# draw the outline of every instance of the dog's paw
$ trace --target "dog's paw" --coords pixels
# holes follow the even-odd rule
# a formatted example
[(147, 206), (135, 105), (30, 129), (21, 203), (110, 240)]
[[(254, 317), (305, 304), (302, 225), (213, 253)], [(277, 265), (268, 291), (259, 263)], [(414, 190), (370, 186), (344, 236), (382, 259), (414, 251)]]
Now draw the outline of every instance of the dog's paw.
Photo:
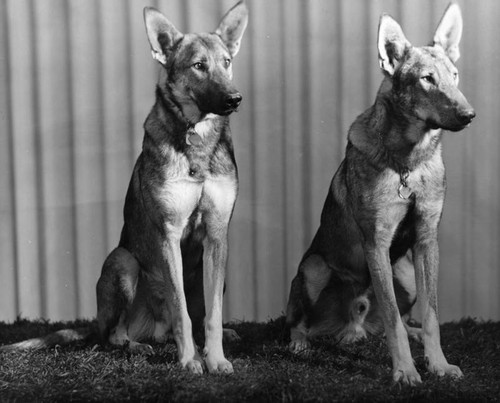
[(400, 368), (398, 369), (394, 369), (392, 375), (394, 383), (400, 383), (411, 386), (415, 386), (422, 383), (420, 375), (413, 365), (411, 367), (404, 369)]
[(242, 339), (241, 338), (235, 330), (226, 328), (223, 328), (223, 342), (234, 342), (239, 341)]
[(306, 339), (301, 339), (297, 340), (293, 340), (290, 342), (288, 347), (290, 352), (293, 354), (307, 357), (308, 356), (312, 353), (311, 345), (309, 341)]
[(462, 378), (463, 374), (461, 370), (458, 366), (447, 364), (449, 363), (442, 363), (438, 364), (434, 363), (435, 364), (429, 364), (428, 367), (429, 372), (433, 373), (441, 377), (444, 376), (450, 376), (454, 378)]
[(232, 364), (228, 360), (223, 357), (218, 359), (207, 356), (205, 360), (206, 365), (209, 373), (213, 373), (230, 374), (234, 372)]
[(181, 367), (191, 373), (199, 375), (203, 374), (203, 363), (200, 361), (196, 359), (191, 359), (193, 360), (188, 360), (185, 364), (181, 363)]
[(154, 354), (154, 350), (151, 345), (147, 344), (130, 341), (128, 345), (128, 347), (129, 351), (133, 354), (148, 355), (148, 356)]

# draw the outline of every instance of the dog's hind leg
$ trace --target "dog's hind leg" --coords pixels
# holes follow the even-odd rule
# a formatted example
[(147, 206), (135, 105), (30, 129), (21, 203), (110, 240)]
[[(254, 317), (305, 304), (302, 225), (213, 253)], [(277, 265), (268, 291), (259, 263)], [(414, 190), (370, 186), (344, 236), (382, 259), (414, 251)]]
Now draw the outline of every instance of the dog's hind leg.
[(130, 339), (128, 332), (128, 315), (136, 295), (137, 286), (139, 277), (140, 266), (136, 259), (124, 248), (118, 247), (112, 251), (104, 262), (101, 274), (96, 287), (97, 295), (97, 319), (100, 335), (103, 341), (117, 346), (127, 345), (132, 352), (144, 353), (150, 353), (152, 349), (149, 345), (145, 345)]
[(307, 335), (308, 331), (304, 320), (302, 320), (297, 324), (291, 328), (290, 333), (291, 340), (288, 347), (291, 353), (304, 356), (308, 356), (312, 352), (311, 348), (311, 344), (309, 340)]
[(422, 329), (409, 325), (408, 321), (411, 315), (411, 311), (416, 301), (417, 291), (416, 292), (415, 272), (413, 264), (411, 260), (411, 252), (409, 252), (393, 264), (393, 275), (394, 287), (397, 303), (402, 317), (403, 323), (409, 337), (418, 341), (422, 342)]
[(394, 289), (398, 307), (402, 316), (407, 314), (410, 312), (416, 301), (417, 292), (416, 291), (415, 272), (413, 264), (411, 260), (411, 252), (409, 252), (400, 258), (392, 265)]
[(290, 332), (291, 340), (289, 346), (289, 350), (295, 354), (306, 354), (311, 350), (311, 345), (308, 336), (309, 330), (305, 310), (313, 306), (318, 300), (321, 292), (329, 283), (331, 276), (331, 270), (321, 256), (315, 254), (308, 257), (301, 263), (298, 273), (292, 282), (289, 300), (287, 308), (287, 322), (290, 327)]

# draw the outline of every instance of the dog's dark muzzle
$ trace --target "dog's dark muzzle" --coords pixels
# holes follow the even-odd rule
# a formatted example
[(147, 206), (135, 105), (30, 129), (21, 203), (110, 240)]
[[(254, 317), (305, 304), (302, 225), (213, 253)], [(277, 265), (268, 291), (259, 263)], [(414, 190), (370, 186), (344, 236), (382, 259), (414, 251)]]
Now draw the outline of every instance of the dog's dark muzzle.
[(208, 113), (212, 113), (224, 116), (228, 115), (236, 111), (241, 103), (242, 99), (242, 95), (237, 90), (233, 89), (223, 90), (216, 88), (216, 90), (212, 92), (200, 94), (197, 98), (197, 104), (201, 111)]
[(476, 115), (474, 108), (470, 104), (460, 90), (454, 86), (445, 86), (442, 90), (437, 93), (434, 93), (433, 100), (436, 108), (435, 113), (437, 116), (434, 121), (435, 125), (439, 128), (455, 132), (460, 131), (467, 127), (472, 121)]
[(231, 94), (225, 95), (223, 99), (219, 108), (216, 108), (219, 110), (212, 111), (217, 114), (222, 115), (229, 115), (237, 110), (242, 100), (242, 97), (240, 93), (236, 92)]
[(242, 101), (242, 97), (240, 93), (233, 93), (235, 94), (231, 94), (226, 97), (225, 103), (227, 110), (235, 111), (238, 107)]
[(468, 108), (466, 109), (459, 112), (461, 113), (457, 113), (457, 119), (460, 123), (461, 125), (466, 126), (471, 123), (476, 114), (473, 108)]
[(451, 105), (450, 112), (454, 110), (454, 114), (448, 113), (450, 118), (448, 124), (452, 127), (442, 127), (452, 131), (459, 131), (467, 127), (472, 121), (476, 115), (474, 108), (471, 106), (463, 94), (456, 88), (455, 91), (451, 93), (450, 100), (452, 100)]
[(469, 106), (469, 107), (461, 109), (455, 112), (451, 120), (439, 126), (446, 130), (456, 132), (460, 131), (469, 126), (476, 114), (473, 108)]
[(236, 92), (236, 93), (229, 94), (222, 96), (217, 104), (212, 104), (208, 109), (209, 112), (224, 116), (229, 115), (237, 110), (242, 100), (242, 97), (240, 93)]

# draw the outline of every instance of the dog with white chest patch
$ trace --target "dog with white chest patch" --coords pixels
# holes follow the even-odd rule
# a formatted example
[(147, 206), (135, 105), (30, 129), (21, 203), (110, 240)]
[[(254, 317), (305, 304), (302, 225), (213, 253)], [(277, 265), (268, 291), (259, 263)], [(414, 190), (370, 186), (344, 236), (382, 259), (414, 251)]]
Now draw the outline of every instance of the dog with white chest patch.
[[(287, 321), (291, 331), (290, 350), (295, 353), (308, 352), (311, 347), (310, 341), (317, 335), (332, 334), (340, 341), (351, 342), (384, 329), (393, 363), (393, 380), (413, 385), (422, 381), (412, 360), (408, 338), (409, 333), (421, 337), (429, 370), (439, 375), (463, 376), (460, 368), (448, 363), (441, 348), (437, 306), (438, 246), (437, 234), (445, 196), (445, 172), (441, 152), (442, 130), (457, 131), (467, 128), (476, 114), (458, 87), (458, 72), (455, 63), (459, 56), (459, 43), (462, 31), (462, 19), (459, 5), (451, 4), (446, 11), (435, 33), (432, 46), (412, 47), (396, 20), (385, 14), (380, 19), (378, 38), (379, 63), (385, 76), (373, 106), (356, 118), (349, 131), (345, 158), (334, 176), (322, 211), (320, 227), (299, 266), (298, 272), (292, 283), (287, 311)], [(417, 297), (424, 317), (421, 330), (411, 329), (400, 317), (409, 312)]]
[[(144, 8), (144, 19), (153, 57), (160, 64), (161, 76), (156, 89), (155, 103), (144, 124), (145, 131), (142, 151), (135, 164), (125, 201), (123, 227), (118, 247), (111, 252), (105, 261), (97, 285), (97, 322), (102, 339), (114, 345), (125, 346), (132, 351), (148, 353), (153, 349), (143, 342), (152, 339), (163, 343), (172, 334), (177, 344), (180, 365), (193, 373), (212, 372), (232, 373), (232, 364), (224, 357), (223, 346), (222, 307), (227, 253), (228, 228), (238, 191), (238, 177), (229, 125), (229, 115), (237, 110), (243, 98), (232, 82), (232, 61), (238, 52), (248, 19), (247, 6), (240, 1), (223, 18), (214, 33), (182, 33), (164, 16), (154, 8)], [(90, 334), (90, 329), (62, 330), (42, 338), (28, 340), (0, 348), (6, 350), (44, 347), (84, 338)], [(198, 351), (193, 338), (193, 327), (204, 327), (205, 343), (203, 358)]]

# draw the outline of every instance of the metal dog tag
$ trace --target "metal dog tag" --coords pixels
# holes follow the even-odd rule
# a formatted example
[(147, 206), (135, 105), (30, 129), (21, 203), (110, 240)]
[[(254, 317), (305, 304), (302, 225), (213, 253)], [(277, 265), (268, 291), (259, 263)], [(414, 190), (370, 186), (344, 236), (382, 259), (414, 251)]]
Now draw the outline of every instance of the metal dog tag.
[(405, 184), (400, 184), (400, 185), (398, 189), (398, 196), (402, 199), (407, 199), (411, 196), (412, 192), (411, 188), (403, 185)]
[(412, 192), (410, 187), (408, 185), (407, 180), (410, 174), (410, 172), (408, 168), (404, 168), (400, 173), (400, 185), (398, 188), (398, 196), (402, 199), (407, 199), (411, 196)]
[(202, 142), (202, 140), (201, 136), (192, 129), (190, 129), (187, 134), (186, 139), (186, 143), (189, 145), (199, 146)]

